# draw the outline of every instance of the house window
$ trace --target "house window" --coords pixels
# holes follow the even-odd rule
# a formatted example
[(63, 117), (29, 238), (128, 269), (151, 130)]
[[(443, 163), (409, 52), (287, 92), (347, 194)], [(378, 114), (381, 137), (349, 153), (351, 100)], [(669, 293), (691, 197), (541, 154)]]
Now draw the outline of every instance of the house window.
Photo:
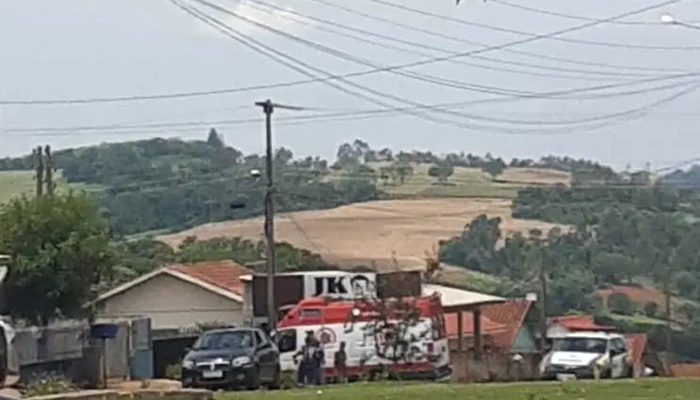
[(275, 339), (280, 353), (284, 353), (293, 352), (297, 350), (297, 334), (296, 329), (289, 329), (280, 331), (275, 335)]

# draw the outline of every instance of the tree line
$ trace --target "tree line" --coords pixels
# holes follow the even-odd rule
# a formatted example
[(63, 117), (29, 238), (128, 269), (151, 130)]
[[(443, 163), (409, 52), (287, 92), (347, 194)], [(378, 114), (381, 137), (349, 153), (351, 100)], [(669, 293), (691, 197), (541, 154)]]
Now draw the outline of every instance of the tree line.
[[(255, 154), (247, 154), (226, 145), (213, 128), (206, 140), (190, 141), (160, 138), (55, 151), (52, 162), (69, 186), (88, 191), (97, 199), (101, 212), (107, 218), (114, 233), (124, 235), (155, 230), (183, 230), (203, 223), (259, 216), (263, 211), (264, 183), (250, 176), (251, 169), (264, 169), (265, 158)], [(441, 156), (428, 152), (395, 152), (387, 148), (376, 150), (360, 139), (340, 145), (334, 164), (317, 156), (296, 159), (290, 149), (280, 148), (275, 151), (275, 198), (277, 209), (282, 212), (329, 208), (351, 203), (378, 199), (382, 194), (377, 184), (403, 184), (413, 173), (413, 165), (431, 163), (429, 174), (444, 184), (457, 167), (480, 168), (495, 177), (508, 166), (540, 168), (554, 168), (565, 171), (606, 176), (613, 170), (593, 162), (562, 157), (544, 157), (538, 161), (513, 159), (509, 162), (489, 154), (483, 157), (464, 153), (452, 153)], [(35, 169), (36, 159), (31, 155), (0, 160), (0, 171)], [(328, 179), (332, 173), (336, 179)]]

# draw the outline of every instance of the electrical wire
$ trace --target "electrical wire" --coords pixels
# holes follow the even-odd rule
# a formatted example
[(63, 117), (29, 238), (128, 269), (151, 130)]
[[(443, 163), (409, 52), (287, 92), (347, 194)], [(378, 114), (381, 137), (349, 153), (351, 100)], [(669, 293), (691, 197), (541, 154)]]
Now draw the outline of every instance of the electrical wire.
[[(360, 64), (372, 66), (378, 69), (387, 69), (368, 62), (360, 60), (346, 53), (320, 45), (314, 42), (299, 38), (263, 24), (220, 6), (211, 3), (205, 0), (192, 0), (203, 5), (284, 37), (305, 44), (309, 46), (331, 54), (343, 59), (349, 60)], [(346, 83), (375, 95), (387, 98), (407, 104), (424, 107), (438, 113), (497, 123), (507, 123), (520, 125), (524, 124), (541, 125), (530, 121), (525, 122), (521, 121), (509, 121), (501, 119), (482, 117), (478, 117), (461, 113), (456, 113), (449, 110), (427, 106), (423, 104), (405, 100), (401, 98), (359, 85), (351, 83), (346, 81)], [(596, 122), (639, 113), (642, 109), (646, 109), (646, 107), (636, 110), (632, 110), (615, 115), (601, 117), (587, 121), (580, 121), (576, 123), (580, 124), (590, 122)], [(445, 84), (445, 82), (428, 79), (423, 75), (399, 73), (400, 75), (412, 77), (417, 79), (439, 84)], [(508, 130), (499, 129), (498, 133), (517, 134), (522, 134), (524, 130)], [(681, 95), (674, 95), (666, 99), (662, 99), (660, 103), (655, 102), (654, 105), (664, 104), (670, 100), (674, 100)], [(282, 53), (276, 52), (279, 55), (305, 66), (309, 69), (309, 66)], [(537, 129), (530, 132), (543, 134), (542, 129)], [(254, 42), (263, 47), (269, 48), (248, 37), (247, 39)], [(327, 75), (327, 73), (317, 68), (311, 67), (312, 69)], [(685, 90), (680, 92), (683, 96), (693, 91)], [(474, 127), (462, 124), (467, 129), (475, 129)], [(481, 127), (480, 130), (493, 129), (488, 127)], [(430, 118), (431, 122), (443, 122)], [(599, 129), (599, 126), (592, 126), (593, 129)], [(399, 72), (390, 70), (389, 72), (396, 73)], [(421, 116), (425, 119), (425, 114)]]
[[(53, 127), (6, 127), (0, 129), (3, 133), (0, 137), (10, 135), (33, 136), (74, 136), (78, 134), (92, 134), (96, 132), (106, 132), (111, 135), (140, 135), (146, 133), (168, 132), (173, 128), (177, 128), (179, 133), (193, 131), (200, 131), (202, 127), (242, 126), (261, 123), (259, 118), (243, 118), (239, 119), (208, 120), (210, 121), (196, 120), (192, 121), (130, 124), (121, 123), (117, 124), (89, 125)], [(281, 125), (301, 125), (324, 122), (357, 122), (372, 119), (391, 117), (404, 111), (420, 109), (420, 107), (396, 107), (391, 109), (374, 109), (295, 116), (283, 116), (276, 119), (275, 123)], [(646, 89), (593, 96), (590, 98), (598, 98), (617, 97), (640, 94), (663, 89), (672, 89), (688, 85), (684, 82)], [(433, 104), (430, 106), (445, 108), (460, 108), (482, 104), (503, 102), (514, 99), (486, 99), (461, 102), (453, 102)], [(570, 94), (600, 89), (601, 87), (590, 87), (566, 91)], [(549, 92), (553, 96), (561, 94), (563, 92)]]
[[(432, 37), (439, 38), (458, 43), (478, 46), (484, 48), (492, 46), (485, 43), (449, 35), (436, 31), (401, 23), (396, 21), (371, 14), (366, 13), (325, 0), (305, 0), (307, 1), (320, 4), (371, 20), (380, 22), (407, 30), (422, 33)], [(569, 64), (598, 67), (619, 70), (629, 70), (644, 71), (660, 73), (685, 73), (690, 72), (682, 69), (664, 68), (656, 68), (633, 65), (622, 65), (579, 60), (530, 52), (516, 49), (506, 48), (501, 51), (522, 55), (529, 57)]]
[[(262, 0), (241, 0), (248, 7), (268, 13), (272, 10), (282, 11), (274, 16), (297, 22), (321, 31), (329, 32), (355, 40), (394, 50), (420, 55), (426, 57), (432, 57), (432, 54), (402, 48), (340, 32), (336, 28), (407, 45), (413, 47), (417, 47), (448, 54), (459, 54), (453, 51), (434, 46), (421, 44), (414, 41), (405, 40), (395, 36), (384, 35), (365, 29), (359, 29), (333, 21), (323, 19), (283, 8)], [(464, 60), (449, 60), (452, 62), (489, 70), (498, 70), (518, 74), (553, 78), (602, 81), (614, 79), (597, 77), (588, 77), (580, 75), (600, 75), (614, 77), (618, 79), (636, 76), (659, 76), (659, 74), (647, 73), (595, 71), (547, 66), (530, 63), (504, 60), (483, 56), (475, 55), (471, 57), (497, 64), (507, 64), (530, 68), (577, 73), (578, 75), (568, 75), (539, 73), (527, 70), (521, 70), (471, 63)], [(302, 22), (297, 18), (291, 18), (290, 15), (299, 17), (315, 23)]]
[[(463, 25), (522, 36), (535, 37), (540, 37), (540, 34), (495, 26), (442, 15), (397, 4), (382, 0), (363, 0), (365, 1), (383, 5), (387, 7), (418, 14), (425, 16), (457, 23)], [(565, 42), (568, 43), (614, 48), (653, 50), (674, 51), (693, 51), (700, 50), (700, 46), (658, 46), (638, 44), (629, 44), (608, 42), (594, 41), (579, 39), (566, 38), (558, 36), (549, 36), (543, 39)], [(669, 0), (649, 7), (645, 12), (679, 3), (681, 0)], [(612, 19), (597, 19), (586, 22), (597, 25), (617, 21), (625, 17)]]
[[(323, 79), (314, 79), (281, 83), (260, 85), (237, 88), (159, 94), (106, 97), (60, 99), (1, 100), (0, 105), (24, 106), (29, 105), (75, 105), (101, 103), (132, 102), (152, 100), (160, 100), (219, 95), (284, 87), (288, 87), (319, 82), (330, 81), (353, 77), (370, 75), (381, 71), (372, 69), (364, 71), (337, 76), (333, 76)], [(647, 10), (623, 14), (619, 16), (582, 25), (561, 31), (553, 32), (548, 34), (495, 46), (487, 46), (482, 44), (484, 48), (475, 52), (462, 53), (446, 58), (440, 57), (402, 65), (396, 65), (388, 68), (395, 70), (404, 69), (443, 61), (461, 56), (467, 56), (494, 50), (517, 51), (507, 48), (552, 36), (556, 36), (579, 30), (611, 20), (615, 20), (646, 11)], [(564, 62), (575, 62), (571, 60), (537, 55), (537, 57), (553, 59)], [(635, 67), (631, 66), (626, 69), (647, 70), (642, 67)], [(604, 66), (604, 64), (586, 63), (590, 65)], [(676, 70), (676, 72), (688, 72), (681, 70)], [(308, 0), (318, 2), (323, 0)], [(524, 54), (535, 55), (529, 53), (523, 52)], [(447, 38), (451, 36), (443, 35)]]
[[(598, 19), (557, 12), (523, 5), (501, 0), (488, 0), (489, 3), (494, 3), (503, 6), (538, 14), (545, 15), (567, 19), (583, 21), (595, 21)], [(659, 26), (661, 22), (633, 21), (614, 21), (610, 24), (623, 25), (636, 25)]]
[[(243, 118), (206, 121), (185, 121), (181, 122), (140, 124), (113, 124), (84, 126), (43, 127), (9, 127), (2, 129), (6, 132), (0, 137), (10, 135), (35, 136), (73, 136), (80, 133), (87, 134), (106, 131), (111, 135), (137, 134), (155, 131), (159, 132), (174, 128), (188, 128), (234, 126), (248, 125), (261, 123), (259, 118)], [(284, 125), (293, 125), (323, 122), (352, 121), (356, 122), (371, 119), (389, 117), (417, 107), (382, 109), (361, 111), (330, 113), (313, 115), (280, 117), (275, 122)], [(501, 118), (497, 121), (526, 125), (557, 125), (595, 122), (640, 114), (676, 99), (686, 93), (680, 95), (676, 94), (640, 107), (611, 114), (599, 115), (593, 117), (554, 121), (538, 121)], [(450, 103), (435, 104), (433, 107), (454, 107), (460, 104)], [(488, 120), (488, 117), (478, 117), (472, 115), (472, 117)], [(678, 87), (680, 84), (674, 84), (673, 88)]]
[[(181, 3), (177, 0), (168, 0), (179, 8), (222, 33), (256, 52), (266, 56), (302, 74), (314, 78), (318, 77), (304, 68), (318, 72), (329, 77), (333, 76), (325, 71), (293, 58), (241, 33), (218, 20), (202, 13), (198, 10)], [(378, 100), (363, 93), (348, 89), (333, 82), (325, 82), (330, 86), (353, 97), (357, 97), (381, 106), (385, 108), (393, 108), (390, 104)], [(398, 97), (390, 95), (356, 84), (345, 79), (340, 80), (346, 84), (367, 92), (372, 93), (381, 97), (388, 97), (398, 101), (411, 104)], [(407, 114), (441, 124), (455, 126), (456, 123), (449, 120), (438, 119), (424, 113), (415, 112)], [(418, 103), (413, 105), (427, 107)], [(299, 67), (294, 64), (302, 65), (305, 68)], [(234, 12), (233, 16), (238, 16)], [(217, 8), (219, 6), (211, 5)]]

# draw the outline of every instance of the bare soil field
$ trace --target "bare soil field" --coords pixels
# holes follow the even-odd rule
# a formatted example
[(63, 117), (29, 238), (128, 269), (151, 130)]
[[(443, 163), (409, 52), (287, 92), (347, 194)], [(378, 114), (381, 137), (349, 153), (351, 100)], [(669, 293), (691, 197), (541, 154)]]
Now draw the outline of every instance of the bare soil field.
[[(503, 221), (501, 226), (505, 233), (526, 232), (534, 228), (546, 231), (557, 225), (538, 221), (512, 219), (510, 208), (511, 201), (502, 199), (479, 199), (444, 198), (420, 200), (390, 200), (353, 204), (333, 209), (277, 214), (275, 228), (276, 240), (288, 242), (295, 246), (319, 253), (328, 261), (344, 266), (373, 265), (381, 270), (397, 265), (403, 268), (423, 268), (426, 256), (436, 253), (439, 240), (449, 238), (459, 234), (467, 223), (480, 214), (485, 214), (491, 217), (501, 217)], [(157, 236), (158, 239), (172, 246), (176, 246), (188, 236), (196, 236), (200, 241), (218, 237), (242, 237), (258, 241), (263, 238), (263, 218), (207, 224), (175, 234)]]

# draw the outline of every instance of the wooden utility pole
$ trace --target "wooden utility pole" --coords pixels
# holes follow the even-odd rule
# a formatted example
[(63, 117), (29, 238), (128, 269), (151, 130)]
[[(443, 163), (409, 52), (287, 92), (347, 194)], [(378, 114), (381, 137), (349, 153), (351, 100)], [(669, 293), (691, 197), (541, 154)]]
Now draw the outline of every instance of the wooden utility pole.
[(672, 322), (671, 299), (671, 295), (670, 284), (671, 274), (667, 274), (666, 278), (664, 280), (663, 287), (665, 302), (666, 329), (665, 336), (665, 345), (666, 349), (665, 360), (665, 368), (668, 375), (672, 364), (671, 354), (672, 348), (672, 332), (673, 326)]
[(299, 111), (304, 109), (301, 108), (277, 104), (268, 99), (268, 100), (260, 102), (256, 102), (255, 105), (262, 108), (265, 118), (266, 174), (266, 188), (264, 201), (265, 205), (265, 214), (264, 231), (266, 239), (266, 261), (267, 283), (266, 291), (268, 321), (268, 326), (271, 331), (276, 329), (277, 317), (278, 313), (276, 308), (274, 295), (275, 257), (274, 224), (274, 193), (273, 174), (274, 158), (272, 140), (272, 115), (276, 107), (279, 108)]
[(273, 166), (272, 129), (272, 115), (275, 107), (271, 100), (267, 100), (264, 102), (255, 102), (256, 106), (262, 107), (265, 117), (265, 122), (266, 130), (265, 134), (266, 152), (266, 188), (264, 200), (265, 210), (265, 214), (264, 231), (266, 239), (266, 258), (267, 286), (266, 291), (268, 322), (268, 326), (271, 331), (276, 329), (277, 316), (274, 293), (275, 255), (274, 229)]
[(53, 174), (54, 168), (50, 145), (46, 145), (45, 148), (46, 166), (45, 164), (46, 186), (46, 191), (49, 196), (53, 195), (56, 186), (54, 181)]
[(40, 197), (43, 196), (44, 178), (44, 164), (42, 148), (41, 146), (38, 146), (35, 151), (36, 167), (36, 177), (35, 175), (36, 183), (36, 197)]
[(540, 292), (540, 304), (539, 309), (540, 313), (539, 317), (540, 329), (540, 351), (542, 356), (544, 356), (547, 348), (547, 317), (546, 313), (547, 297), (547, 280), (545, 268), (542, 256), (542, 248), (538, 245), (537, 255), (538, 269)]

